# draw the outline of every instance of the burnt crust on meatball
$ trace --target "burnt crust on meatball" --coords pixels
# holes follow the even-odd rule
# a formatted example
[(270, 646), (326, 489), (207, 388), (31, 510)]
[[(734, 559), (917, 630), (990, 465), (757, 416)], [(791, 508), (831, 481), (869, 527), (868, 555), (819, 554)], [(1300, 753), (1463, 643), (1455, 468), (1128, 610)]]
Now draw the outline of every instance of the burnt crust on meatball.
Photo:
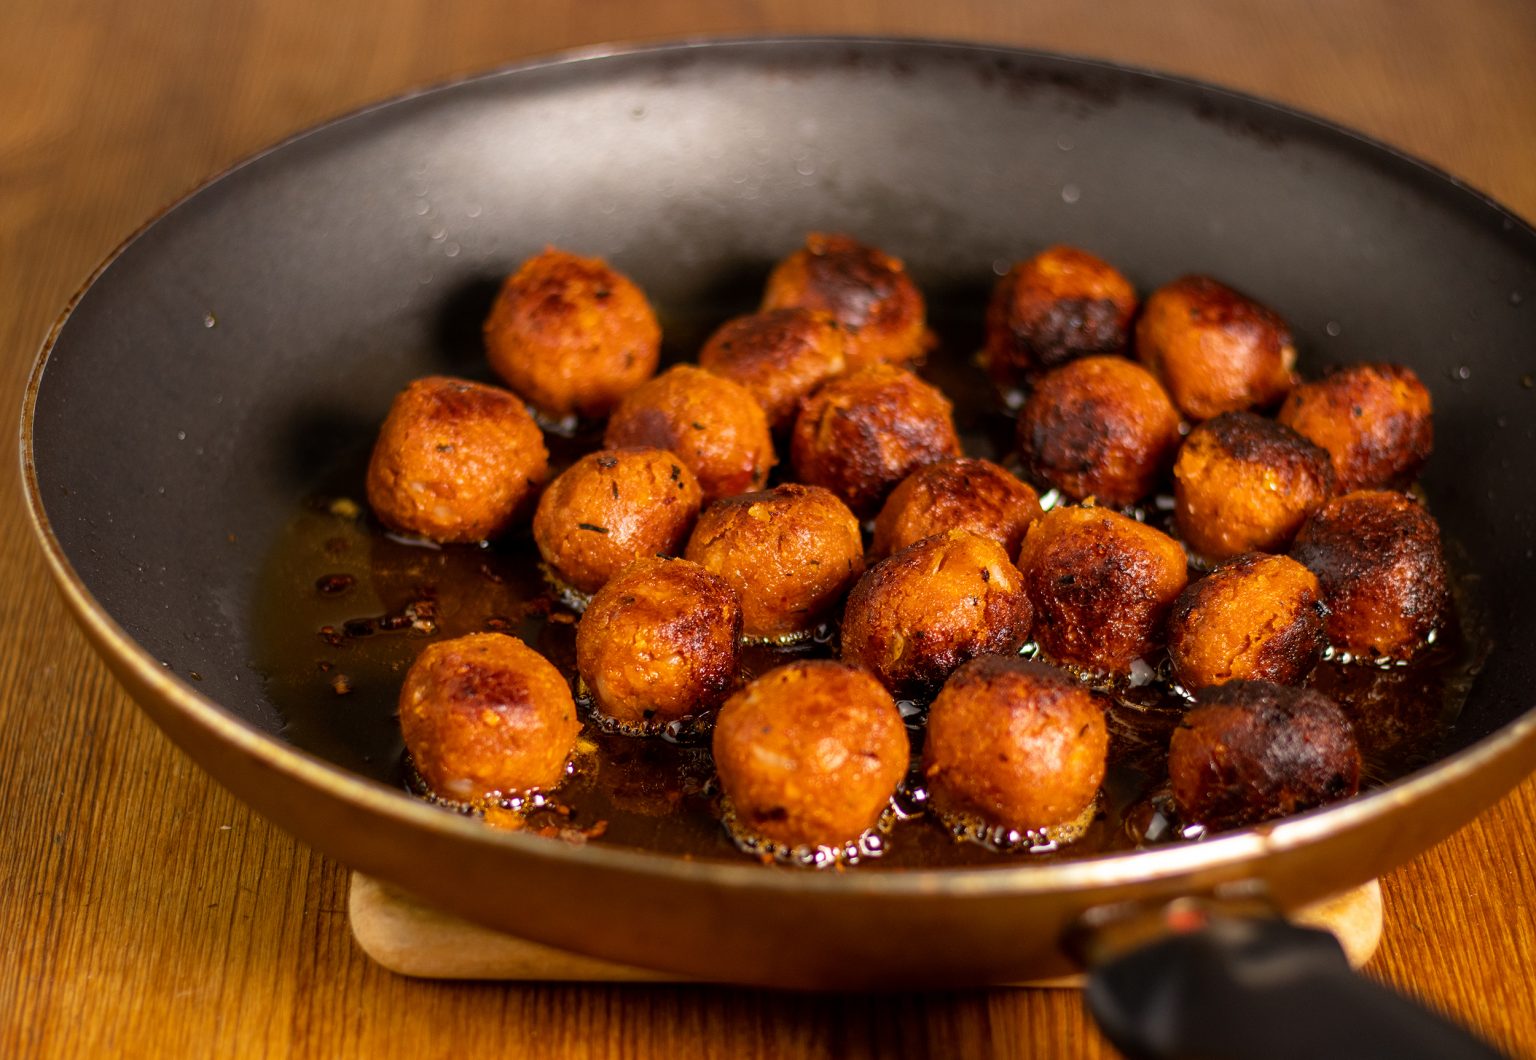
[(1349, 720), (1332, 701), (1318, 692), (1258, 681), (1234, 681), (1204, 690), (1171, 738), (1169, 769), (1174, 799), (1186, 821), (1202, 823), (1212, 831), (1226, 831), (1301, 812), (1354, 795), (1359, 786), (1360, 756)]
[(804, 402), (791, 437), (791, 462), (798, 480), (832, 490), (859, 516), (873, 515), (894, 487), (913, 470), (942, 458), (961, 455), (960, 443), (952, 418), (952, 405), (939, 390), (907, 371), (890, 365), (871, 365), (827, 382)]
[(1357, 364), (1334, 370), (1321, 379), (1300, 384), (1289, 395), (1279, 411), (1278, 421), (1329, 451), (1340, 492), (1382, 487), (1401, 488), (1412, 482), (1426, 462), (1433, 448), (1432, 400), (1428, 391), (1412, 369), (1396, 364)]
[(847, 330), (828, 312), (793, 306), (734, 318), (715, 332), (700, 350), (699, 366), (748, 388), (764, 409), (771, 429), (791, 425), (803, 399), (824, 381), (844, 373), (849, 366), (846, 352)]
[(921, 467), (903, 479), (887, 499), (875, 521), (870, 556), (889, 556), (924, 538), (953, 529), (966, 529), (998, 542), (1009, 556), (1015, 555), (1029, 524), (1042, 515), (1039, 499), (1034, 489), (1000, 466), (987, 460), (960, 457), (943, 459)]
[(1120, 272), (1098, 257), (1075, 247), (1054, 246), (1026, 261), (1016, 264), (996, 283), (987, 311), (987, 332), (983, 358), (995, 380), (1005, 386), (1032, 372), (1049, 369), (1086, 355), (1124, 352), (1127, 345), (1130, 322), (1137, 304), (1134, 288)]

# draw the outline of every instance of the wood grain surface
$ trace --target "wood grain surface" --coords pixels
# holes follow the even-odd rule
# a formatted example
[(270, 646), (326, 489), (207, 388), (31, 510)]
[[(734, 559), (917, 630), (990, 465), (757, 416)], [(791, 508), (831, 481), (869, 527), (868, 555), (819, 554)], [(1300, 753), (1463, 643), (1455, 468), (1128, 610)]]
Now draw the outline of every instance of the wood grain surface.
[[(1070, 992), (1002, 991), (896, 997), (791, 996), (713, 987), (444, 985), (400, 979), (368, 963), (346, 933), (346, 872), (258, 820), (180, 756), (140, 715), (89, 653), (48, 582), (21, 504), (14, 451), (0, 460), (0, 868), (0, 1056), (625, 1056), (711, 1057), (1112, 1055)], [(147, 217), (207, 176), (270, 141), (379, 97), (540, 52), (603, 41), (773, 31), (900, 33), (996, 41), (1088, 54), (1184, 73), (1279, 99), (1362, 129), (1421, 156), (1536, 219), (1536, 6), (1526, 0), (1253, 0), (948, 0), (694, 0), (462, 3), (428, 0), (217, 2), (213, 0), (8, 0), (0, 6), (0, 415), (18, 415), (24, 379), (45, 331), (92, 266)], [(1470, 827), (1385, 879), (1386, 935), (1371, 972), (1454, 1014), (1515, 1054), (1536, 1056), (1536, 781), (1529, 781)]]

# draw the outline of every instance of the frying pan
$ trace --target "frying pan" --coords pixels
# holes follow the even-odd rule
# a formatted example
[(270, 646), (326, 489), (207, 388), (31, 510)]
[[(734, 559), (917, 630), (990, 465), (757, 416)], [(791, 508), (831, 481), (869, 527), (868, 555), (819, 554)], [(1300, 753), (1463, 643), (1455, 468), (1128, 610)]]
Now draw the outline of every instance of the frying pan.
[[(408, 96), (318, 128), (235, 167), (148, 225), (104, 264), (44, 345), (26, 397), (22, 453), (30, 507), (52, 571), (84, 631), (124, 685), (174, 741), (241, 799), (324, 853), (472, 919), (567, 949), (712, 980), (810, 988), (962, 986), (1065, 973), (1082, 957), (1068, 943), (1087, 915), (1243, 891), (1283, 911), (1365, 881), (1412, 857), (1472, 818), (1536, 766), (1535, 490), (1521, 455), (1536, 445), (1536, 304), (1536, 231), (1485, 198), (1417, 161), (1313, 118), (1209, 86), (1097, 62), (947, 42), (802, 39), (708, 42), (561, 56)], [(1401, 780), (1329, 808), (1206, 841), (1108, 856), (979, 870), (819, 873), (685, 859), (487, 829), (291, 746), (256, 666), (251, 612), (266, 551), (334, 448), (367, 439), (404, 380), (473, 363), (479, 316), (498, 277), (549, 242), (604, 256), (646, 288), (678, 353), (749, 301), (769, 264), (813, 230), (848, 230), (903, 257), (932, 304), (982, 305), (994, 268), (1057, 241), (1084, 245), (1121, 267), (1143, 292), (1185, 272), (1207, 272), (1261, 296), (1292, 323), (1307, 371), (1338, 361), (1391, 358), (1416, 368), (1435, 396), (1438, 450), (1423, 481), (1445, 532), (1483, 576), (1468, 583), (1494, 644), (1438, 761)]]

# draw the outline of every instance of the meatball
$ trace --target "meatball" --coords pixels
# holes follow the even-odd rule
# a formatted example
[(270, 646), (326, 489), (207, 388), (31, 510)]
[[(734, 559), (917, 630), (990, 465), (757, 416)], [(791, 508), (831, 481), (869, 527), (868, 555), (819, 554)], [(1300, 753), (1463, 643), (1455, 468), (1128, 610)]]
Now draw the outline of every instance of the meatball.
[(659, 357), (660, 327), (641, 289), (600, 259), (580, 257), (551, 247), (531, 258), (506, 280), (483, 327), (490, 367), (537, 410), (557, 419), (575, 413), (592, 418), (608, 414), (621, 397), (655, 373)]
[(1095, 674), (1128, 675), (1132, 663), (1163, 643), (1165, 620), (1173, 603), (1187, 583), (1187, 561), (1182, 547), (1167, 535), (1114, 511), (1096, 507), (1057, 507), (1030, 527), (1020, 552), (1018, 566), (1035, 613), (1034, 636), (1045, 655), (1054, 660)]
[(604, 439), (606, 447), (647, 446), (670, 450), (696, 476), (705, 501), (762, 488), (776, 457), (764, 412), (748, 389), (693, 365), (677, 365), (624, 396), (608, 423)]
[(997, 283), (988, 307), (983, 358), (995, 380), (1004, 386), (1029, 373), (1048, 369), (1089, 354), (1122, 352), (1126, 348), (1130, 322), (1136, 307), (1136, 294), (1130, 282), (1112, 266), (1090, 253), (1070, 246), (1054, 246), (1026, 261), (1017, 264)]
[(805, 246), (780, 262), (769, 275), (761, 308), (765, 311), (795, 306), (828, 312), (849, 330), (846, 351), (851, 365), (879, 362), (902, 363), (923, 355), (931, 341), (925, 323), (924, 298), (910, 279), (902, 261), (845, 235), (810, 234)]
[(1304, 811), (1353, 795), (1359, 788), (1360, 756), (1349, 720), (1331, 700), (1317, 692), (1258, 681), (1239, 680), (1204, 689), (1171, 738), (1169, 769), (1173, 797), (1183, 817), (1213, 830), (1229, 830)]
[(1424, 647), (1430, 634), (1445, 625), (1450, 615), (1449, 579), (1443, 557), (1438, 524), (1423, 507), (1406, 495), (1387, 491), (1357, 491), (1330, 501), (1315, 514), (1298, 535), (1290, 556), (1310, 568), (1319, 578), (1326, 607), (1325, 632), (1333, 648), (1358, 655), (1407, 659)]
[(906, 370), (887, 365), (872, 365), (827, 382), (804, 402), (791, 437), (791, 460), (797, 479), (832, 490), (860, 516), (873, 515), (896, 484), (913, 470), (944, 457), (960, 455), (960, 444), (952, 419), (952, 406), (940, 391)]
[(1154, 376), (1138, 364), (1116, 356), (1092, 356), (1070, 362), (1040, 377), (1020, 413), (1017, 425), (1018, 448), (1027, 470), (1038, 481), (1048, 483), (1076, 500), (1092, 496), (1108, 506), (1131, 505), (1151, 493), (1171, 461), (1180, 440), (1178, 412)]
[(935, 810), (948, 821), (1029, 832), (1075, 825), (1094, 804), (1105, 773), (1108, 738), (1103, 700), (1067, 673), (1049, 665), (1012, 656), (991, 655), (968, 662), (952, 675), (930, 707), (921, 769)]
[(1334, 478), (1327, 452), (1288, 428), (1249, 412), (1226, 413), (1197, 426), (1181, 446), (1174, 467), (1175, 517), (1180, 534), (1196, 553), (1215, 561), (1250, 551), (1284, 551), (1307, 517), (1333, 493)]
[(1184, 590), (1175, 603), (1168, 624), (1168, 647), (1175, 678), (1189, 691), (1238, 679), (1261, 680), (1290, 685), (1300, 684), (1314, 668), (1324, 647), (1321, 587), (1317, 577), (1303, 565), (1287, 557), (1249, 553), (1225, 562)]
[(700, 367), (745, 386), (764, 408), (771, 429), (791, 425), (803, 399), (825, 380), (844, 373), (848, 366), (846, 346), (848, 332), (830, 313), (799, 307), (790, 307), (739, 317), (723, 325), (705, 344), (699, 356)]
[(742, 613), (737, 594), (721, 579), (686, 559), (641, 559), (613, 577), (594, 596), (578, 624), (576, 639), (577, 669), (599, 712), (634, 729), (706, 713), (716, 707), (735, 684), (739, 661)]
[(966, 530), (953, 530), (924, 539), (875, 565), (861, 578), (849, 595), (842, 628), (842, 659), (869, 669), (895, 696), (920, 697), (932, 694), (959, 665), (979, 655), (1014, 652), (1027, 641), (1033, 612), (1016, 569), (998, 543)]
[(720, 783), (741, 832), (790, 848), (839, 847), (852, 842), (876, 826), (909, 766), (909, 745), (905, 727), (893, 700), (874, 678), (858, 668), (827, 660), (793, 662), (770, 671), (731, 696), (720, 709), (713, 735), (713, 752)]
[(659, 449), (631, 448), (593, 452), (583, 457), (554, 480), (540, 500), (533, 521), (534, 538), (545, 562), (569, 585), (580, 592), (591, 593), (637, 559), (677, 552), (690, 531), (701, 507), (701, 492), (696, 478), (676, 455)]
[(834, 609), (865, 568), (858, 520), (841, 501), (824, 488), (786, 483), (772, 490), (719, 500), (703, 512), (687, 545), (686, 558), (725, 580), (741, 597), (744, 634), (754, 638), (783, 638), (806, 633)]
[(1016, 553), (1029, 524), (1042, 515), (1036, 491), (996, 463), (979, 459), (956, 457), (923, 466), (906, 477), (890, 495), (875, 521), (871, 554), (877, 557), (889, 556), (926, 537), (952, 529), (966, 529), (997, 542), (1010, 557)]
[(1426, 462), (1433, 447), (1433, 425), (1430, 393), (1411, 369), (1395, 364), (1360, 364), (1334, 371), (1321, 380), (1301, 384), (1287, 397), (1278, 415), (1279, 421), (1329, 452), (1340, 493), (1379, 487), (1408, 486)]
[(1175, 281), (1149, 296), (1136, 328), (1136, 355), (1158, 375), (1179, 409), (1192, 419), (1203, 420), (1224, 412), (1271, 405), (1284, 396), (1296, 382), (1293, 367), (1296, 355), (1290, 330), (1278, 314), (1208, 277), (1190, 276)]
[(409, 668), (399, 699), (399, 713), (404, 740), (418, 773), (436, 795), (461, 802), (551, 789), (560, 783), (581, 727), (567, 682), (556, 667), (515, 637), (497, 633), (478, 633), (430, 644)]
[(548, 456), (542, 433), (520, 401), (512, 394), (498, 388), (448, 377), (430, 377), (412, 381), (394, 400), (373, 449), (365, 482), (369, 503), (381, 523), (394, 530), (443, 542), (475, 542), (498, 536), (531, 507), (534, 495), (548, 475)]

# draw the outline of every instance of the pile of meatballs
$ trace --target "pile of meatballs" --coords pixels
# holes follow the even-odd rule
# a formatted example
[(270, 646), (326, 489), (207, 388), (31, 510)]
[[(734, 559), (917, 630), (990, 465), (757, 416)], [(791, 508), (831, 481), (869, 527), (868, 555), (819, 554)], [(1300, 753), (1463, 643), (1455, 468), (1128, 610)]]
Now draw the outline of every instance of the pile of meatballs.
[[(1452, 618), (1438, 525), (1408, 489), (1432, 449), (1431, 396), (1408, 367), (1359, 363), (1301, 382), (1289, 327), (1274, 311), (1209, 277), (1185, 276), (1139, 299), (1116, 268), (1081, 249), (1056, 246), (1014, 266), (994, 287), (980, 361), (1017, 410), (1017, 454), (1007, 467), (963, 454), (948, 398), (911, 369), (934, 347), (922, 297), (900, 260), (846, 236), (814, 234), (770, 271), (760, 310), (721, 325), (690, 363), (657, 372), (661, 328), (641, 289), (603, 261), (547, 248), (508, 277), (483, 328), (490, 365), (506, 389), (455, 378), (418, 378), (396, 397), (372, 452), (366, 491), (375, 517), (391, 531), (443, 543), (480, 543), (530, 527), (547, 575), (579, 616), (576, 690), (597, 724), (645, 739), (684, 725), (710, 737), (727, 827), (747, 850), (850, 852), (889, 822), (893, 796), (904, 783), (921, 784), (927, 809), (957, 836), (1074, 837), (1094, 816), (1106, 770), (1108, 697), (1161, 665), (1190, 704), (1169, 745), (1170, 794), (1181, 820), (1217, 832), (1312, 808), (1357, 791), (1361, 758), (1348, 718), (1330, 698), (1301, 686), (1319, 660), (1408, 661)], [(418, 775), (438, 798), (471, 805), (514, 802), (559, 788), (583, 727), (570, 679), (516, 637), (488, 631), (428, 645), (408, 671), (398, 705), (404, 739)], [(607, 419), (602, 446), (552, 476), (543, 427)], [(740, 665), (743, 644), (792, 642), (829, 635), (838, 659), (797, 657), (747, 680)], [(1172, 481), (1170, 533), (1150, 525), (1144, 506)], [(914, 777), (905, 715), (921, 718), (921, 757)]]

